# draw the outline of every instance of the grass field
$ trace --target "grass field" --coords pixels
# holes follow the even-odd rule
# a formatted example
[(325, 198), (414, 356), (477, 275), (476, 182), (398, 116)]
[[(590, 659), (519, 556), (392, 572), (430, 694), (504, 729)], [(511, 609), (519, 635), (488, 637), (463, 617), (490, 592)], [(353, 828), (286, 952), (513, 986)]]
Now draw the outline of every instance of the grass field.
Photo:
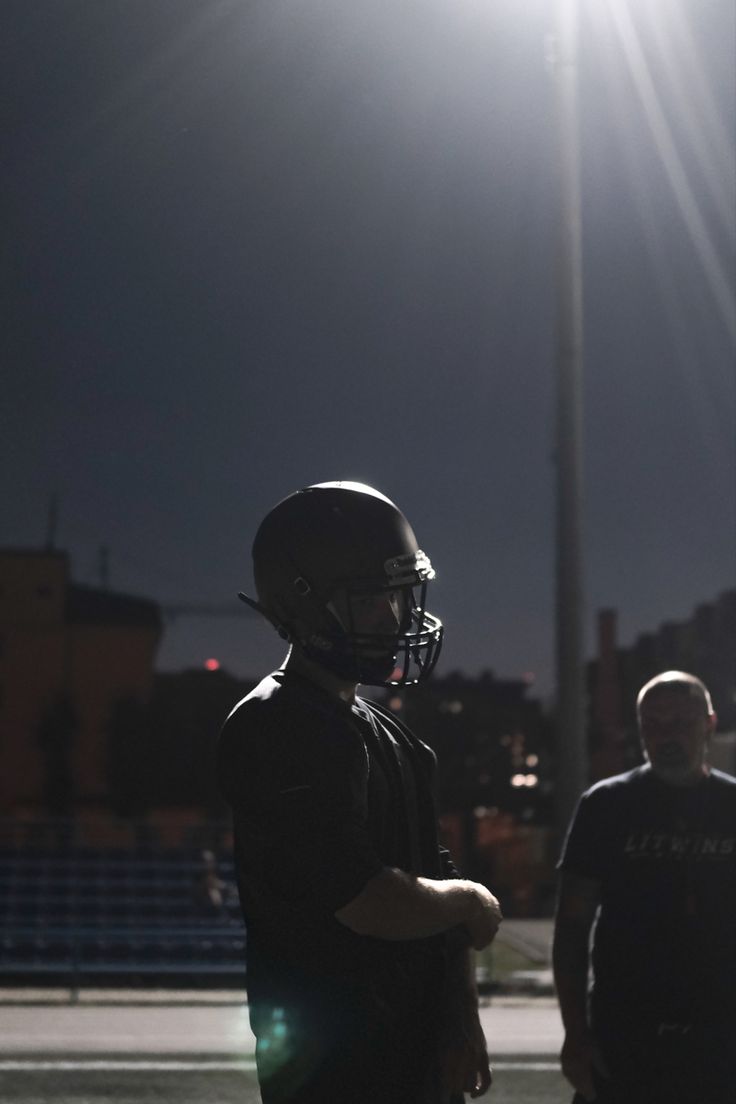
[[(169, 1057), (125, 1060), (119, 1054), (112, 1059), (66, 1056), (62, 1059), (37, 1055), (14, 1058), (5, 1054), (0, 1062), (0, 1104), (163, 1104), (261, 1104), (252, 1062), (234, 1063), (231, 1059), (195, 1058), (182, 1062)], [(517, 1057), (506, 1059), (500, 1057), (494, 1060), (495, 1073), (493, 1089), (483, 1100), (493, 1104), (569, 1104), (571, 1097), (553, 1057), (524, 1060)]]

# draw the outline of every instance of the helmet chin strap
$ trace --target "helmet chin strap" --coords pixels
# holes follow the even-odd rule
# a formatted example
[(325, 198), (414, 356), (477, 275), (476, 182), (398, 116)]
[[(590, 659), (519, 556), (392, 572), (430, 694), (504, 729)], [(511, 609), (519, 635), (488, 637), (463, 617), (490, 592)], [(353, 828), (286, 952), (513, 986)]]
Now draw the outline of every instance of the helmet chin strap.
[(372, 685), (379, 686), (388, 685), (387, 680), (393, 669), (393, 663), (380, 664), (375, 661), (373, 666), (346, 653), (330, 654), (320, 653), (306, 646), (303, 650), (307, 658), (337, 677), (356, 684)]
[(292, 642), (292, 637), (288, 630), (257, 601), (251, 598), (242, 592), (238, 592), (238, 598), (266, 619), (276, 630), (281, 638), (288, 642)]

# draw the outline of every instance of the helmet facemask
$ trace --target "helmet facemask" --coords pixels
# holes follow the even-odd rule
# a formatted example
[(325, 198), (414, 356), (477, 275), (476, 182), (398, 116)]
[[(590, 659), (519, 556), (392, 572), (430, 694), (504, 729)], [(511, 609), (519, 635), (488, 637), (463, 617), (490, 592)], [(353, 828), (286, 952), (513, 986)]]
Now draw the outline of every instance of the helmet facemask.
[(327, 603), (324, 630), (301, 642), (304, 653), (310, 658), (342, 677), (368, 685), (403, 686), (416, 684), (429, 676), (439, 657), (442, 638), (441, 622), (426, 610), (427, 581), (417, 585), (407, 584), (390, 587), (378, 587), (374, 584), (347, 584), (336, 589)]

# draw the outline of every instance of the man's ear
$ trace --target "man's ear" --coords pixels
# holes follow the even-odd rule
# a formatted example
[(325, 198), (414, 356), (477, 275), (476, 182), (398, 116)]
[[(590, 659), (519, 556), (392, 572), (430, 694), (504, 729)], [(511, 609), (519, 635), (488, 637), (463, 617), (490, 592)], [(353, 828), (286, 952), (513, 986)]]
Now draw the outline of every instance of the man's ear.
[(712, 713), (708, 715), (708, 737), (712, 736), (716, 729), (717, 723), (718, 718), (716, 713)]

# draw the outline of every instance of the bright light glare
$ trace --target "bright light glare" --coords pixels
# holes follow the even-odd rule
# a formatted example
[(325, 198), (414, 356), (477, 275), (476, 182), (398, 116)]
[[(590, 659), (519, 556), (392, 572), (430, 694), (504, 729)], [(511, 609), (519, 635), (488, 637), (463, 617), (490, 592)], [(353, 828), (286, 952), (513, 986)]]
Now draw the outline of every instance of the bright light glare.
[[(679, 153), (628, 5), (620, 0), (608, 0), (607, 6), (617, 34), (633, 81), (638, 93), (649, 128), (685, 225), (704, 274), (731, 338), (736, 342), (736, 306), (729, 282)], [(660, 40), (660, 50), (665, 49)]]

